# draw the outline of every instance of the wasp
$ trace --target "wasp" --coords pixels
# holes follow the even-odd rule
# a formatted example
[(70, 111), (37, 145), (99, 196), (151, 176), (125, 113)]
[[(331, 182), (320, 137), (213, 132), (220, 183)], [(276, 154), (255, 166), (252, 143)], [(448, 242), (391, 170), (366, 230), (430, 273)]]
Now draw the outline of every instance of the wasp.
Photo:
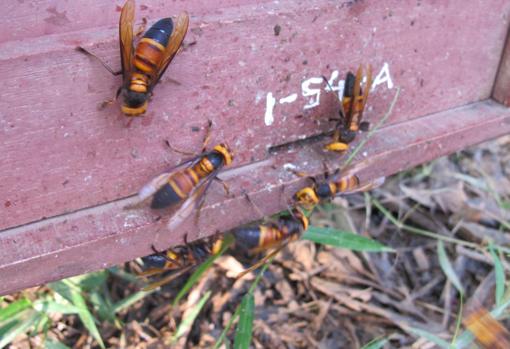
[[(331, 176), (328, 169), (325, 170), (324, 179), (318, 180), (314, 177), (310, 176), (307, 177), (312, 181), (312, 186), (307, 186), (301, 189), (294, 194), (293, 198), (297, 205), (306, 209), (311, 210), (318, 204), (327, 200), (330, 200), (341, 194), (352, 194), (358, 192), (367, 191), (375, 188), (383, 184), (385, 180), (385, 177), (381, 177), (360, 186), (360, 180), (356, 174), (356, 168), (352, 168), (342, 174), (341, 173), (340, 169), (337, 169)], [(306, 174), (296, 171), (292, 171), (295, 175), (302, 177), (306, 176)]]
[(283, 216), (273, 221), (256, 225), (250, 225), (237, 228), (222, 236), (217, 234), (211, 238), (202, 239), (188, 244), (185, 237), (185, 245), (180, 246), (160, 252), (153, 247), (154, 254), (142, 258), (144, 264), (151, 268), (140, 274), (142, 276), (150, 276), (167, 271), (175, 271), (177, 272), (147, 286), (144, 290), (151, 290), (167, 283), (205, 261), (208, 257), (216, 255), (228, 247), (244, 254), (254, 254), (274, 248), (276, 249), (248, 269), (237, 275), (238, 279), (260, 266), (268, 259), (275, 255), (290, 242), (299, 239), (308, 228), (309, 220), (299, 208), (292, 208), (289, 215)]
[(143, 289), (146, 291), (151, 290), (161, 286), (173, 280), (184, 273), (204, 262), (208, 257), (219, 254), (225, 244), (224, 238), (217, 234), (214, 236), (188, 243), (185, 235), (185, 245), (178, 246), (164, 251), (158, 251), (152, 246), (154, 253), (148, 256), (142, 257), (145, 266), (150, 268), (139, 275), (142, 276), (150, 276), (168, 271), (175, 271), (176, 273), (171, 274), (158, 281), (152, 283)]
[(309, 224), (309, 220), (300, 208), (295, 207), (288, 210), (290, 215), (282, 216), (272, 221), (265, 223), (237, 228), (233, 230), (232, 234), (235, 240), (235, 248), (239, 251), (246, 253), (253, 254), (274, 248), (275, 249), (258, 262), (238, 275), (237, 279), (241, 278), (248, 273), (262, 265), (266, 261), (274, 256), (290, 242), (298, 240), (308, 228)]
[(341, 193), (345, 193), (354, 191), (359, 186), (360, 182), (358, 176), (354, 174), (343, 176), (338, 176), (330, 180), (318, 181), (313, 178), (313, 185), (304, 188), (295, 193), (294, 198), (298, 204), (306, 208), (312, 208), (321, 202), (333, 198)]
[[(339, 116), (341, 117), (332, 120), (336, 120), (337, 122), (333, 136), (333, 141), (325, 146), (325, 150), (332, 151), (341, 152), (348, 149), (348, 144), (354, 140), (358, 130), (366, 131), (369, 127), (369, 122), (362, 122), (363, 111), (367, 102), (368, 96), (372, 83), (372, 70), (371, 65), (368, 65), (365, 77), (363, 75), (363, 68), (360, 64), (355, 76), (351, 71), (347, 73), (344, 86), (343, 95), (340, 105)], [(365, 80), (364, 86), (362, 88), (363, 80)]]
[(119, 24), (119, 37), (122, 69), (118, 72), (114, 71), (98, 57), (81, 47), (76, 49), (99, 60), (108, 71), (114, 75), (118, 75), (122, 73), (123, 81), (116, 94), (115, 100), (122, 94), (123, 100), (121, 110), (128, 118), (142, 115), (146, 112), (149, 98), (153, 89), (159, 81), (180, 47), (187, 32), (190, 18), (186, 12), (182, 12), (178, 17), (175, 23), (171, 18), (163, 18), (150, 27), (133, 49), (133, 27), (135, 12), (135, 0), (127, 0), (122, 9)]
[(209, 186), (213, 179), (218, 179), (216, 176), (223, 167), (231, 164), (233, 159), (233, 153), (226, 144), (220, 143), (210, 150), (180, 164), (168, 172), (162, 174), (152, 180), (140, 190), (138, 197), (141, 202), (151, 199), (150, 207), (154, 209), (162, 209), (181, 204), (188, 199), (196, 198), (203, 195)]

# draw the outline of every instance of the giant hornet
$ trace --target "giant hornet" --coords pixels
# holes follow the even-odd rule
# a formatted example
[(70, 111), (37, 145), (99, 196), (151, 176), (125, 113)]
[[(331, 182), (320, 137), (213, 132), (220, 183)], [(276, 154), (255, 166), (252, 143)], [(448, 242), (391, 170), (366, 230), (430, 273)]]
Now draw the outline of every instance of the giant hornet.
[(285, 247), (288, 243), (299, 239), (308, 228), (309, 223), (308, 219), (301, 209), (295, 207), (288, 210), (290, 215), (279, 217), (266, 223), (241, 227), (234, 229), (232, 233), (235, 239), (235, 246), (237, 250), (246, 253), (252, 254), (268, 250), (274, 247), (274, 250), (268, 254), (254, 265), (237, 275), (237, 279), (241, 278), (251, 271), (259, 267)]
[[(314, 183), (310, 186), (308, 186), (301, 189), (294, 194), (294, 201), (300, 206), (308, 210), (312, 210), (316, 205), (327, 200), (330, 200), (340, 194), (350, 194), (358, 192), (367, 191), (376, 188), (384, 183), (385, 178), (381, 177), (374, 180), (363, 185), (360, 185), (360, 180), (358, 176), (354, 174), (355, 170), (353, 169), (344, 174), (340, 174), (340, 169), (337, 169), (332, 176), (329, 175), (329, 171), (326, 171), (323, 180), (318, 180), (313, 177), (307, 177)], [(300, 177), (305, 175), (299, 172), (293, 172)]]
[(355, 76), (352, 72), (348, 72), (345, 80), (344, 89), (339, 112), (339, 118), (331, 120), (337, 120), (337, 124), (333, 136), (333, 141), (325, 146), (325, 150), (340, 152), (348, 149), (348, 144), (352, 142), (359, 130), (367, 131), (369, 127), (368, 122), (362, 122), (362, 116), (368, 97), (372, 82), (372, 69), (370, 64), (367, 68), (366, 79), (362, 89), (363, 77), (363, 67), (360, 65)]
[(147, 286), (144, 290), (151, 290), (169, 282), (206, 260), (210, 256), (218, 254), (226, 244), (227, 239), (234, 239), (232, 249), (243, 254), (252, 254), (276, 248), (258, 262), (238, 275), (237, 280), (253, 270), (257, 268), (277, 253), (290, 242), (299, 239), (307, 228), (309, 223), (308, 219), (299, 208), (291, 208), (289, 216), (283, 216), (273, 221), (256, 225), (250, 225), (236, 228), (222, 237), (217, 234), (213, 237), (200, 240), (160, 252), (153, 247), (155, 253), (143, 258), (144, 264), (152, 268), (140, 274), (142, 276), (149, 276), (166, 271), (175, 271), (177, 272)]
[(223, 167), (231, 164), (233, 158), (233, 154), (226, 144), (220, 143), (214, 147), (211, 151), (207, 151), (195, 157), (180, 164), (168, 172), (162, 174), (152, 180), (141, 189), (139, 193), (139, 199), (143, 201), (147, 199), (151, 198), (151, 208), (156, 209), (161, 209), (176, 205), (189, 198), (196, 197), (203, 195), (212, 181)]
[(148, 101), (153, 89), (160, 79), (180, 47), (188, 29), (189, 17), (187, 13), (183, 12), (179, 15), (175, 24), (171, 18), (165, 18), (158, 21), (148, 29), (133, 50), (133, 26), (135, 11), (135, 0), (127, 0), (122, 9), (119, 24), (119, 35), (122, 70), (117, 72), (112, 70), (109, 66), (96, 56), (83, 48), (78, 46), (78, 50), (99, 60), (108, 71), (114, 75), (122, 74), (123, 82), (117, 91), (115, 99), (122, 93), (123, 97), (122, 111), (128, 118), (144, 114), (147, 108)]
[(178, 246), (164, 251), (158, 251), (152, 246), (154, 254), (142, 258), (145, 266), (150, 268), (140, 274), (140, 276), (150, 276), (167, 271), (174, 271), (176, 272), (148, 285), (144, 290), (147, 291), (161, 286), (167, 283), (205, 261), (208, 257), (220, 253), (224, 244), (224, 239), (218, 235), (188, 243), (185, 236), (185, 245)]
[[(206, 151), (207, 144), (209, 140), (209, 133), (212, 122), (209, 120), (205, 137), (203, 143), (202, 153), (191, 158), (185, 161), (166, 172), (154, 178), (141, 189), (138, 194), (138, 203), (151, 199), (151, 208), (155, 209), (159, 209), (171, 207), (182, 204), (188, 199), (195, 199), (201, 197), (202, 201), (205, 192), (214, 179), (219, 180), (217, 175), (223, 167), (231, 164), (233, 159), (233, 153), (225, 143), (221, 143), (215, 146), (210, 151)], [(166, 142), (168, 146), (171, 147), (170, 143)]]

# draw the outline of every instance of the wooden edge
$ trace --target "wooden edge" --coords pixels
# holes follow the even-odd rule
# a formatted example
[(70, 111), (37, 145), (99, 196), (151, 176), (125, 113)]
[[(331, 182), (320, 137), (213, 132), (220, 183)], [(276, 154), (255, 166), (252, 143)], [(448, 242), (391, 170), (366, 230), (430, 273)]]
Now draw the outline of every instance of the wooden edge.
[(506, 41), (505, 46), (503, 50), (499, 67), (496, 77), (492, 93), (492, 98), (498, 102), (506, 106), (510, 106), (510, 30), (509, 30)]
[[(321, 174), (325, 159), (331, 168), (338, 166), (345, 157), (323, 153), (321, 148), (325, 140), (309, 144), (296, 144), (286, 148), (281, 148), (266, 160), (224, 172), (221, 177), (230, 185), (232, 197), (226, 198), (220, 185), (213, 184), (208, 192), (206, 201), (197, 227), (194, 213), (179, 226), (178, 230), (170, 232), (167, 227), (168, 219), (164, 212), (153, 213), (149, 209), (129, 210), (123, 209), (133, 198), (129, 198), (11, 229), (0, 232), (0, 280), (0, 294), (7, 294), (24, 288), (118, 264), (151, 253), (151, 243), (159, 249), (182, 243), (184, 234), (188, 234), (188, 240), (205, 237), (219, 231), (225, 231), (239, 225), (260, 218), (244, 198), (243, 191), (247, 192), (266, 214), (271, 214), (285, 209), (293, 193), (305, 184), (306, 179), (296, 177), (286, 170), (290, 167), (312, 174)], [(388, 176), (466, 147), (510, 132), (510, 110), (491, 100), (487, 100), (384, 128), (375, 133), (354, 161), (362, 183), (383, 176)]]

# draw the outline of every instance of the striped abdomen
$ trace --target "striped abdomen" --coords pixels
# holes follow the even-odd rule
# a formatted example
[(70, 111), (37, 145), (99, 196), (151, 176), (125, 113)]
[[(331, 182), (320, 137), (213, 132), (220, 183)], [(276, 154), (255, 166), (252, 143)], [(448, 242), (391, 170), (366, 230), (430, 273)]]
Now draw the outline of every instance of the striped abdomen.
[(187, 245), (179, 246), (172, 249), (169, 249), (162, 253), (158, 253), (148, 256), (142, 258), (145, 264), (150, 267), (169, 270), (179, 269), (201, 263), (210, 256), (219, 253), (223, 244), (223, 239), (214, 237), (200, 240)]
[(193, 189), (198, 185), (200, 181), (207, 177), (209, 174), (215, 170), (214, 163), (210, 161), (210, 155), (201, 158), (196, 164), (191, 167), (175, 173), (169, 177), (168, 182), (155, 193), (151, 204), (151, 208), (156, 209), (164, 208), (178, 203), (188, 198)]
[(336, 194), (348, 191), (352, 191), (358, 187), (360, 182), (358, 176), (354, 175), (349, 175), (347, 176), (341, 177), (340, 179), (333, 182), (330, 182), (330, 185), (332, 196), (335, 196)]
[[(276, 223), (264, 224), (256, 226), (239, 228), (234, 231), (235, 242), (236, 246), (246, 252), (256, 252), (268, 249), (287, 240), (297, 240), (308, 226), (308, 222), (307, 218), (303, 216), (299, 216), (296, 218), (292, 216), (280, 217)], [(300, 211), (297, 215), (301, 215)]]
[(171, 34), (173, 30), (173, 22), (171, 18), (164, 18), (155, 23), (145, 34), (136, 47), (134, 61), (134, 65), (139, 71), (148, 75), (155, 76), (156, 73), (162, 59)]
[(180, 268), (186, 265), (186, 259), (188, 247), (186, 246), (180, 246), (173, 249), (169, 249), (161, 253), (158, 253), (143, 257), (142, 258), (145, 265), (149, 267), (161, 269), (167, 269), (171, 270)]

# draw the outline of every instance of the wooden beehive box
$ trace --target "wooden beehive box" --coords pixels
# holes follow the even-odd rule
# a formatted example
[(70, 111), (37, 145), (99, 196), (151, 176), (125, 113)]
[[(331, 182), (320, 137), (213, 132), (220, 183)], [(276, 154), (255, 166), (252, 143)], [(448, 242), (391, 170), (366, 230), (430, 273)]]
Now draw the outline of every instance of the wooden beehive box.
[[(266, 1), (237, 0), (169, 2), (150, 0), (137, 1), (137, 24), (146, 16), (150, 24), (161, 18), (186, 10), (191, 14), (190, 27), (183, 50), (177, 55), (156, 89), (147, 115), (128, 126), (117, 105), (100, 110), (96, 106), (113, 95), (121, 80), (108, 74), (99, 63), (73, 50), (78, 44), (90, 49), (116, 68), (120, 68), (117, 22), (122, 4), (95, 0), (72, 2), (43, 0), (4, 3), (0, 23), (0, 74), (3, 80), (0, 95), (0, 205), (0, 294), (123, 262), (150, 253), (152, 243), (162, 249), (181, 242), (185, 233), (192, 240), (258, 218), (241, 194), (244, 190), (269, 214), (284, 209), (289, 196), (305, 182), (284, 169), (289, 166), (315, 174), (321, 172), (323, 160), (337, 166), (343, 158), (320, 151), (325, 139), (300, 144), (301, 140), (328, 132), (334, 125), (327, 119), (338, 114), (338, 101), (333, 93), (327, 93), (322, 74), (337, 88), (346, 72), (365, 62), (372, 64), (376, 76), (365, 116), (373, 125), (386, 113), (398, 86), (401, 93), (391, 117), (359, 153), (356, 161), (369, 161), (360, 175), (362, 181), (388, 175), (510, 131), (510, 110), (503, 105), (510, 101), (510, 48), (505, 43), (509, 25), (510, 4), (507, 0), (471, 1), (382, 0), (348, 1)], [(176, 147), (198, 152), (208, 118), (213, 121), (211, 144), (227, 141), (237, 154), (232, 168), (222, 174), (235, 197), (226, 198), (221, 187), (212, 184), (197, 227), (191, 219), (173, 232), (166, 228), (165, 219), (155, 222), (156, 214), (147, 209), (123, 210), (125, 203), (148, 180), (181, 160), (181, 155), (168, 151), (164, 141), (168, 140)]]

